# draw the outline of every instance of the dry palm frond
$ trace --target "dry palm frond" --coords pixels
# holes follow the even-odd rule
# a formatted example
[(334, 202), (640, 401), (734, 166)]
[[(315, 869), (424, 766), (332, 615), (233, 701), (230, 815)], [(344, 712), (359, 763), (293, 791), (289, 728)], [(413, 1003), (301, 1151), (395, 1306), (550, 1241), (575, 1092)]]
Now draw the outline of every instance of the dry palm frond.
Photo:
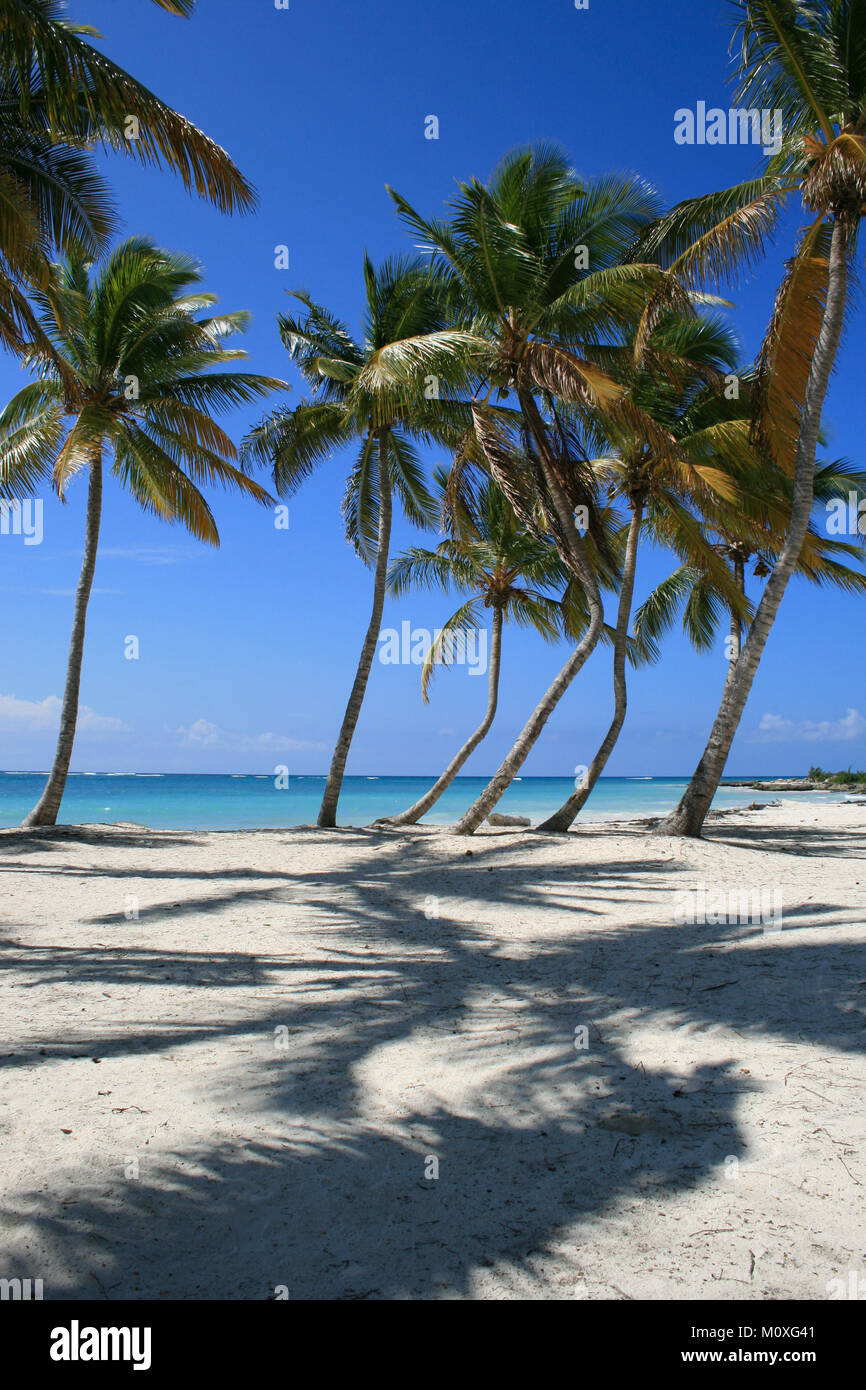
[(753, 421), (756, 440), (767, 449), (777, 464), (787, 472), (793, 471), (807, 386), (823, 320), (828, 281), (829, 263), (826, 255), (827, 227), (822, 216), (804, 235), (797, 255), (789, 262), (786, 275), (777, 295), (772, 318), (758, 358), (757, 380), (753, 400)]
[(526, 345), (523, 362), (536, 386), (564, 401), (583, 402), (594, 405), (608, 406), (620, 398), (624, 389), (595, 365), (557, 345), (535, 340)]
[(526, 469), (515, 464), (521, 454), (512, 437), (490, 408), (475, 403), (472, 408), (475, 436), (494, 480), (511, 505), (515, 513), (532, 534), (540, 535), (536, 517), (537, 496), (532, 478)]
[(709, 283), (720, 285), (729, 278), (736, 265), (746, 256), (760, 254), (775, 225), (779, 210), (778, 202), (771, 196), (760, 195), (743, 206), (735, 208), (696, 239), (670, 267), (671, 273), (678, 276), (686, 284), (697, 286)]

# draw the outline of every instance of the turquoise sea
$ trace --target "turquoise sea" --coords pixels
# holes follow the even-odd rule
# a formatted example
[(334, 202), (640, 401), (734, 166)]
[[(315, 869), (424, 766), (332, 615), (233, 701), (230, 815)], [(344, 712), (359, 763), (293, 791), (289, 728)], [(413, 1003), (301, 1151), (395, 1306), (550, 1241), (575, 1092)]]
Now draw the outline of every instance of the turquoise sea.
[[(60, 815), (61, 823), (104, 823), (129, 822), (156, 829), (197, 830), (226, 830), (275, 828), (315, 824), (325, 776), (292, 776), (288, 789), (277, 789), (273, 775), (142, 775), (77, 773), (70, 776)], [(601, 779), (584, 810), (583, 820), (659, 815), (674, 807), (687, 783), (685, 778), (609, 778)], [(407, 808), (432, 784), (433, 777), (357, 777), (346, 777), (340, 804), (340, 823), (360, 826)], [(497, 808), (502, 813), (526, 815), (536, 824), (562, 803), (574, 785), (569, 778), (527, 777), (513, 783)], [(42, 773), (0, 773), (0, 827), (16, 826), (36, 802), (45, 782)], [(459, 777), (424, 822), (444, 825), (455, 821), (487, 783), (484, 777)], [(747, 789), (722, 786), (714, 806), (721, 809), (777, 798)], [(814, 793), (813, 800), (845, 800), (844, 794)], [(811, 794), (799, 793), (778, 798), (801, 801)]]

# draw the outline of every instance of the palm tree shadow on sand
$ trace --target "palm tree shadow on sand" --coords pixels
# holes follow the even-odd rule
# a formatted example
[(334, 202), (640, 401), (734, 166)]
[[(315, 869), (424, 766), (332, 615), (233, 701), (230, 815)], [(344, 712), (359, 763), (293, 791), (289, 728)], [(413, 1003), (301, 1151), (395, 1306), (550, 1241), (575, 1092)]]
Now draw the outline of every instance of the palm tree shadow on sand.
[[(461, 847), (446, 872), (439, 916), (424, 914), (430, 867), (416, 840), (371, 833), (347, 864), (318, 874), (312, 892), (297, 875), (298, 900), (329, 923), (313, 981), (293, 982), (317, 963), (288, 954), (99, 949), (26, 955), (30, 987), (37, 996), (59, 978), (149, 984), (169, 973), (188, 987), (216, 990), (221, 1003), (255, 982), (258, 1008), (93, 1038), (102, 1058), (161, 1053), (210, 1039), (227, 1054), (253, 1039), (254, 1060), (223, 1061), (221, 1083), (234, 1124), (230, 1134), (142, 1162), (137, 1181), (122, 1178), (122, 1161), (72, 1194), (34, 1186), (4, 1216), (27, 1233), (6, 1275), (32, 1276), (41, 1258), (60, 1274), (45, 1287), (52, 1297), (268, 1299), (283, 1285), (293, 1299), (472, 1297), (488, 1271), (496, 1270), (498, 1295), (618, 1297), (624, 1291), (595, 1272), (594, 1241), (610, 1223), (626, 1231), (634, 1206), (725, 1179), (725, 1165), (747, 1150), (737, 1108), (762, 1082), (741, 1066), (749, 1039), (767, 1031), (853, 1053), (863, 1047), (862, 956), (855, 944), (821, 947), (755, 934), (743, 958), (714, 952), (743, 927), (670, 925), (668, 865), (640, 860), (579, 866), (497, 866), (513, 844), (492, 835), (476, 842), (471, 859)], [(496, 939), (447, 904), (486, 896), (491, 903), (540, 914), (538, 939)], [(644, 1027), (655, 1016), (683, 1043), (678, 1055), (635, 1063), (630, 1019)], [(690, 1065), (688, 1036), (715, 1026), (733, 1033), (730, 1059)], [(602, 915), (632, 878), (642, 883), (641, 919), (624, 928), (602, 927)], [(780, 953), (795, 953), (809, 1008), (797, 1006), (778, 971)], [(200, 911), (221, 912), (250, 899), (248, 886), (196, 900)], [(87, 1053), (87, 1037), (45, 1048), (46, 1085), (56, 1058)], [(810, 924), (846, 920), (847, 908), (829, 902), (808, 908)]]

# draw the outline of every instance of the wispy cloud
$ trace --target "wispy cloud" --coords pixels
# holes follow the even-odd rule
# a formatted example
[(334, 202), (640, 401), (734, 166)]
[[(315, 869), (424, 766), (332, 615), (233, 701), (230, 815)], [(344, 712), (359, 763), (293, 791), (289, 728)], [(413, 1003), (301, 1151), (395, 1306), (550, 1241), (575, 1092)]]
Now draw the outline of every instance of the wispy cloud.
[(297, 740), (271, 732), (251, 734), (226, 730), (204, 719), (200, 719), (187, 727), (180, 727), (174, 731), (184, 746), (216, 748), (233, 751), (283, 753), (302, 751), (322, 751), (326, 746), (321, 743)]
[(866, 737), (866, 718), (851, 707), (842, 718), (835, 720), (813, 721), (792, 721), (775, 714), (767, 713), (762, 717), (758, 729), (750, 737), (749, 742), (847, 742)]
[(126, 548), (118, 547), (106, 547), (99, 550), (100, 559), (125, 559), (144, 564), (161, 566), (180, 564), (196, 552), (189, 549), (178, 549), (139, 547)]
[[(72, 588), (64, 589), (50, 589), (21, 590), (23, 592), (36, 594), (43, 596), (64, 597), (62, 598), (74, 597), (76, 591)], [(125, 591), (113, 589), (95, 588), (91, 592), (92, 597), (107, 595), (119, 595)]]
[[(0, 592), (28, 595), (60, 597), (74, 597), (76, 590), (72, 588), (36, 588), (20, 586), (1, 585)], [(92, 596), (107, 595), (120, 595), (126, 592), (122, 590), (94, 587), (92, 591)]]
[[(41, 701), (22, 700), (12, 695), (0, 694), (0, 730), (5, 732), (24, 731), (36, 732), (58, 730), (60, 721), (61, 701), (58, 696), (50, 696)], [(119, 719), (98, 714), (83, 704), (79, 709), (77, 732), (83, 734), (130, 732), (129, 726)]]

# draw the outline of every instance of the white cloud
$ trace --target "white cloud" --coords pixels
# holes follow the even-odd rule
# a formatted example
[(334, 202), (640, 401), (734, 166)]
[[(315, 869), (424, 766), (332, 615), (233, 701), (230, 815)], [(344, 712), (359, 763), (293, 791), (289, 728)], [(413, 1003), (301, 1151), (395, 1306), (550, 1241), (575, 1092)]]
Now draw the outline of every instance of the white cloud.
[(142, 547), (127, 548), (119, 547), (104, 547), (99, 550), (99, 559), (125, 559), (145, 564), (162, 566), (180, 564), (193, 553), (188, 548), (170, 549)]
[(182, 727), (175, 730), (182, 743), (188, 746), (213, 747), (235, 751), (253, 751), (281, 753), (309, 750), (320, 751), (326, 748), (324, 744), (292, 739), (283, 735), (267, 732), (254, 735), (227, 731), (204, 719), (199, 719), (187, 728)]
[[(76, 590), (72, 588), (34, 588), (19, 586), (4, 585), (0, 587), (0, 592), (45, 596), (68, 598), (75, 596)], [(91, 590), (92, 596), (109, 595), (122, 595), (126, 591), (115, 589), (95, 587)]]
[(750, 738), (750, 742), (846, 742), (866, 737), (866, 718), (855, 709), (849, 707), (844, 717), (837, 720), (812, 721), (808, 720), (796, 722), (768, 712), (762, 717), (758, 729)]
[[(56, 696), (50, 696), (39, 702), (22, 700), (12, 695), (0, 695), (0, 730), (11, 732), (18, 730), (40, 732), (44, 730), (55, 731), (59, 728), (61, 707), (61, 700)], [(130, 732), (129, 727), (117, 718), (99, 715), (83, 704), (79, 709), (77, 731), (84, 734), (93, 733)]]
[[(42, 596), (49, 596), (67, 598), (74, 597), (76, 591), (72, 588), (68, 589), (49, 589), (21, 590), (20, 592), (32, 593)], [(104, 595), (120, 595), (124, 591), (113, 589), (93, 588), (91, 592), (92, 597)]]

